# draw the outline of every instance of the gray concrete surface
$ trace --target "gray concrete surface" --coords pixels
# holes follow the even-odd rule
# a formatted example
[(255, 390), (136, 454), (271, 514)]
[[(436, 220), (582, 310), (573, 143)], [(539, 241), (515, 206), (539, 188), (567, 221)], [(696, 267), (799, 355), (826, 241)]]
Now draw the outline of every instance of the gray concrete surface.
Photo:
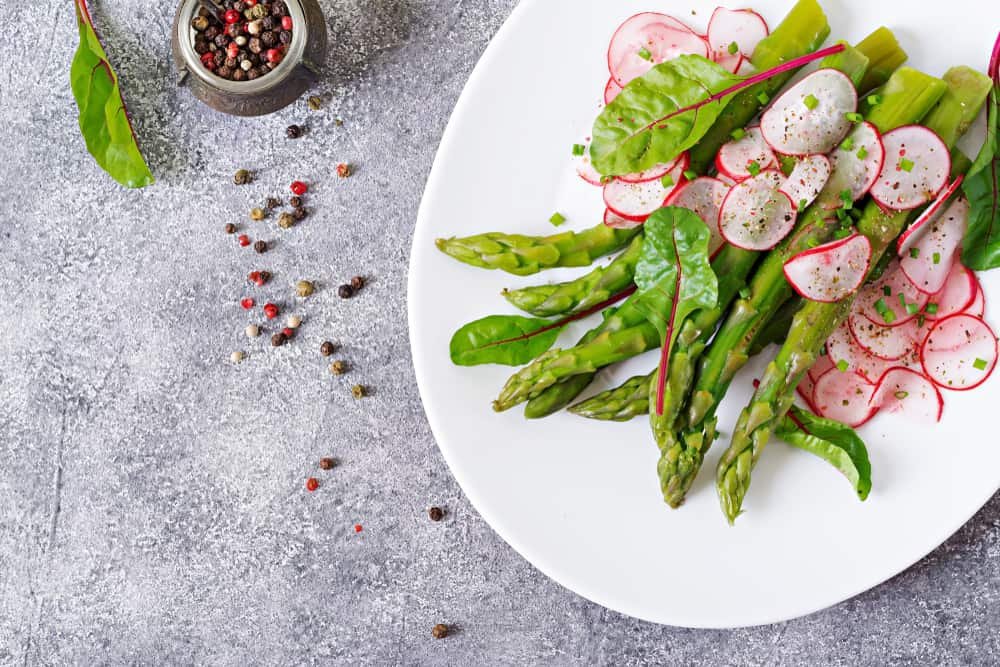
[[(166, 44), (173, 3), (95, 0), (94, 7), (158, 183), (140, 192), (126, 192), (109, 181), (85, 153), (66, 76), (76, 41), (71, 3), (3, 1), (9, 40), (0, 57), (0, 179), (4, 208), (0, 233), (0, 665), (135, 664), (768, 664), (988, 664), (1000, 654), (1000, 498), (995, 498), (945, 546), (895, 580), (826, 612), (777, 626), (726, 632), (685, 631), (646, 624), (592, 605), (543, 577), (494, 535), (466, 501), (437, 452), (416, 391), (406, 338), (405, 275), (411, 234), (421, 191), (446, 120), (472, 66), (516, 0), (324, 0), (335, 45), (320, 92), (334, 95), (326, 109), (312, 114), (301, 104), (265, 119), (237, 120), (213, 114), (173, 85)], [(278, 351), (242, 335), (251, 317), (236, 304), (246, 294), (270, 298), (306, 318), (297, 342)], [(284, 189), (293, 176), (311, 181), (313, 215), (292, 232), (242, 220), (253, 202)], [(316, 348), (325, 337), (342, 342), (353, 373), (332, 378)], [(241, 221), (251, 236), (274, 239), (274, 250), (259, 257), (221, 232), (227, 221)], [(341, 302), (330, 288), (357, 272), (373, 281), (357, 299)], [(321, 291), (296, 304), (288, 286), (301, 276), (321, 281)], [(248, 289), (243, 277), (254, 267), (274, 271), (274, 283), (262, 290)], [(228, 182), (240, 165), (258, 170), (257, 183), (238, 189)], [(287, 142), (282, 129), (290, 122), (308, 122), (308, 137)], [(357, 176), (341, 182), (330, 171), (342, 159), (356, 164)], [(456, 635), (436, 642), (429, 631), (438, 621), (457, 625)], [(431, 524), (424, 511), (433, 503), (448, 507), (448, 520)], [(326, 454), (342, 460), (339, 469), (320, 475), (315, 462)], [(348, 389), (356, 381), (373, 387), (373, 397), (355, 402)], [(304, 490), (304, 480), (315, 473), (324, 485), (313, 495)], [(248, 360), (234, 367), (228, 355), (246, 349)]]

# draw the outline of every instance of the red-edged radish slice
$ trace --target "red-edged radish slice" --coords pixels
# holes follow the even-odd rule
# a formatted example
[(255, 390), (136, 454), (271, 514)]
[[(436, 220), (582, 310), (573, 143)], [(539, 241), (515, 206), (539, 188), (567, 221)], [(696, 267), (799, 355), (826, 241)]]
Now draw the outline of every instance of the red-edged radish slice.
[(944, 210), (944, 206), (961, 184), (963, 179), (959, 177), (943, 190), (938, 195), (900, 236), (897, 241), (897, 250), (900, 257), (904, 257), (923, 235), (926, 230), (926, 226), (930, 224), (938, 218)]
[(615, 179), (604, 185), (604, 201), (609, 210), (619, 216), (628, 220), (639, 222), (644, 222), (647, 217), (662, 206), (673, 189), (664, 187), (660, 180), (654, 180), (641, 183), (629, 183)]
[(850, 332), (859, 347), (876, 358), (887, 361), (897, 361), (902, 359), (912, 352), (919, 343), (925, 331), (920, 328), (916, 320), (911, 320), (901, 325), (891, 327), (877, 324), (858, 313), (851, 313), (847, 321)]
[(759, 42), (769, 34), (767, 23), (759, 14), (748, 9), (734, 10), (718, 7), (714, 12), (708, 24), (707, 39), (714, 55), (718, 58), (730, 54), (730, 45), (735, 43), (738, 53), (748, 58), (752, 56), (754, 50)]
[(718, 151), (715, 162), (718, 172), (727, 176), (736, 181), (740, 181), (749, 178), (752, 174), (749, 170), (751, 163), (756, 163), (756, 172), (777, 166), (777, 158), (773, 152), (764, 140), (759, 128), (755, 126), (746, 129), (744, 136), (737, 140), (732, 140), (723, 145)]
[(976, 313), (975, 302), (979, 296), (981, 289), (974, 273), (956, 261), (952, 266), (945, 284), (939, 292), (931, 296), (924, 308), (924, 316), (929, 321), (936, 321), (961, 312), (968, 312), (982, 318), (982, 312)]
[(921, 350), (921, 357), (924, 371), (931, 380), (943, 388), (955, 390), (969, 390), (982, 384), (992, 372), (997, 362), (997, 339), (992, 329), (981, 319), (965, 314), (957, 314), (938, 321), (928, 334)]
[(654, 66), (684, 54), (695, 54), (708, 58), (709, 50), (707, 42), (681, 22), (667, 15), (654, 12), (645, 12), (627, 19), (614, 34), (608, 52), (608, 67), (613, 78), (621, 86), (642, 75)]
[(609, 209), (606, 209), (603, 219), (604, 224), (610, 228), (621, 229), (630, 229), (641, 225), (644, 223), (632, 220), (629, 220), (618, 215)]
[[(874, 282), (864, 285), (859, 292), (854, 308), (875, 324), (882, 326), (898, 326), (915, 319), (930, 297), (918, 289), (899, 268), (898, 260), (893, 260), (886, 269), (881, 278)], [(903, 305), (900, 294), (902, 298), (910, 308)]]
[(732, 187), (726, 196), (720, 209), (719, 228), (723, 238), (728, 242), (746, 250), (768, 250), (778, 244), (794, 227), (796, 216), (795, 208), (788, 196), (777, 189), (786, 179), (779, 170), (764, 170), (756, 176), (747, 179)]
[(807, 76), (777, 98), (761, 117), (760, 127), (766, 140), (774, 151), (789, 155), (825, 154), (834, 149), (846, 136), (853, 124), (844, 115), (857, 109), (857, 93), (849, 77), (838, 70), (830, 69), (820, 69)]
[(756, 67), (754, 67), (749, 58), (744, 58), (741, 62), (739, 68), (736, 73), (737, 75), (746, 77), (751, 75), (757, 73)]
[(725, 69), (735, 74), (738, 74), (745, 61), (745, 57), (741, 53), (731, 54), (727, 53), (724, 55), (715, 55), (715, 61)]
[(730, 187), (718, 179), (707, 177), (699, 177), (685, 184), (674, 191), (664, 203), (668, 206), (677, 206), (689, 209), (695, 213), (705, 222), (711, 233), (711, 237), (709, 245), (709, 253), (711, 257), (725, 243), (718, 228), (719, 209)]
[(920, 373), (908, 368), (894, 367), (886, 371), (878, 381), (874, 392), (870, 400), (871, 407), (890, 413), (895, 413), (919, 423), (930, 423), (940, 421), (943, 411), (944, 402), (939, 390), (929, 379)]
[(834, 366), (842, 367), (844, 372), (849, 371), (859, 373), (873, 383), (879, 378), (886, 368), (892, 365), (899, 365), (896, 361), (889, 361), (876, 357), (858, 345), (845, 320), (832, 333), (826, 342), (827, 355)]
[(949, 151), (939, 136), (927, 128), (919, 125), (910, 125), (897, 128), (883, 135), (882, 139), (885, 150), (885, 162), (877, 180), (871, 190), (872, 197), (885, 208), (896, 210), (909, 210), (933, 200), (947, 182), (951, 166)]
[(640, 183), (656, 179), (662, 179), (667, 173), (676, 168), (680, 164), (684, 164), (681, 168), (681, 172), (687, 169), (689, 162), (688, 154), (685, 152), (669, 163), (661, 163), (639, 173), (619, 176), (618, 179), (627, 183)]
[(830, 177), (832, 166), (830, 160), (824, 155), (808, 155), (798, 160), (792, 171), (780, 189), (791, 199), (797, 210), (802, 211), (815, 200), (824, 187)]
[(814, 398), (815, 382), (806, 374), (797, 386), (796, 391), (807, 409), (815, 413), (820, 413), (814, 403)]
[(964, 312), (968, 314), (981, 319), (984, 317), (986, 305), (984, 292), (981, 285), (979, 285), (977, 279), (977, 293), (972, 303)]
[(855, 291), (862, 284), (869, 269), (872, 250), (870, 241), (863, 235), (855, 233), (850, 236), (824, 244), (800, 253), (786, 262), (783, 268), (786, 279), (800, 296), (809, 300), (829, 303), (839, 301)]
[[(839, 203), (840, 193), (849, 189), (853, 201), (857, 201), (863, 197), (875, 183), (883, 167), (885, 156), (885, 152), (879, 132), (872, 123), (864, 122), (855, 126), (848, 136), (831, 154), (830, 159), (833, 170), (827, 189), (831, 201)], [(850, 149), (844, 148), (849, 145)]]
[(968, 201), (963, 197), (959, 197), (937, 218), (924, 226), (918, 238), (912, 246), (900, 259), (900, 268), (917, 288), (924, 292), (935, 293), (942, 289), (947, 279), (968, 225), (969, 207)]
[(807, 371), (806, 375), (814, 382), (825, 372), (836, 365), (828, 353), (819, 356), (815, 363)]
[(853, 428), (859, 427), (873, 417), (877, 410), (869, 405), (875, 386), (858, 373), (849, 371), (843, 372), (835, 367), (825, 373), (816, 381), (813, 394), (815, 406), (822, 416), (844, 423)]
[(611, 103), (623, 89), (612, 76), (607, 83), (604, 92), (604, 101), (606, 105)]
[(716, 178), (725, 184), (731, 187), (737, 184), (736, 180), (720, 172), (716, 174)]
[(582, 155), (576, 158), (577, 163), (576, 168), (577, 173), (582, 179), (588, 183), (597, 186), (604, 185), (603, 176), (593, 167), (590, 155), (590, 140), (588, 139), (582, 144), (585, 147)]

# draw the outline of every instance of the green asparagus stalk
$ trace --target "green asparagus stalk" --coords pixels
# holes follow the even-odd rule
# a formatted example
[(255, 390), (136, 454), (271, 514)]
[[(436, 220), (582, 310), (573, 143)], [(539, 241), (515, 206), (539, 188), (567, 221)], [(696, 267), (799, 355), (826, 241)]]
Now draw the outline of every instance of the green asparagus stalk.
[(503, 295), (512, 305), (537, 317), (549, 317), (586, 309), (605, 300), (611, 296), (620, 292), (632, 284), (636, 265), (641, 252), (643, 237), (640, 233), (634, 237), (626, 250), (606, 266), (595, 268), (590, 272), (574, 280), (556, 284), (533, 286), (515, 290), (504, 290)]
[[(767, 368), (749, 405), (741, 412), (730, 446), (721, 458), (716, 471), (716, 482), (722, 508), (731, 524), (739, 514), (750, 480), (751, 471), (776, 426), (785, 415), (793, 401), (795, 389), (806, 371), (816, 360), (827, 338), (849, 314), (855, 295), (836, 303), (807, 302), (795, 316), (786, 341), (776, 357)], [(947, 92), (923, 123), (936, 132), (952, 147), (978, 113), (992, 85), (989, 78), (968, 68), (960, 67), (949, 70), (944, 79), (947, 84)], [(889, 252), (895, 239), (918, 213), (914, 212), (885, 213), (873, 202), (868, 203), (857, 227), (872, 243), (873, 260)], [(968, 158), (953, 160), (953, 172), (960, 173), (969, 168)]]
[[(824, 193), (803, 213), (790, 235), (764, 258), (749, 285), (749, 295), (737, 301), (707, 350), (688, 400), (684, 424), (679, 428), (663, 419), (653, 419), (654, 432), (663, 453), (659, 466), (661, 485), (665, 500), (674, 508), (681, 503), (701, 465), (705, 453), (715, 438), (715, 410), (735, 374), (748, 360), (750, 347), (760, 329), (794, 293), (782, 274), (784, 263), (793, 256), (830, 239), (841, 225), (830, 209), (839, 205), (839, 193)], [(882, 132), (920, 120), (944, 94), (947, 85), (940, 80), (907, 67), (897, 69), (880, 92), (881, 102), (869, 110), (868, 120)]]
[(902, 66), (907, 61), (907, 54), (899, 45), (893, 33), (887, 27), (879, 27), (855, 46), (869, 57), (869, 65), (866, 73), (858, 87), (859, 91), (864, 92), (870, 91), (883, 85), (895, 70)]

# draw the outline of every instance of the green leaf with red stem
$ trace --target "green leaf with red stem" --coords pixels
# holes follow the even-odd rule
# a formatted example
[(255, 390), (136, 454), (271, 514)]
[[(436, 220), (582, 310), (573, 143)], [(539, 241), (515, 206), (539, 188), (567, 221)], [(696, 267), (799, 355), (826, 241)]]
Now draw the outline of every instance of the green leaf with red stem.
[(120, 90), (118, 80), (93, 25), (85, 0), (74, 0), (80, 36), (80, 42), (71, 66), (71, 87), (79, 109), (79, 122), (81, 131), (88, 149), (100, 166), (115, 180), (126, 187), (137, 188), (153, 183), (153, 177), (140, 151)]
[(1000, 266), (1000, 70), (1000, 35), (998, 35), (991, 57), (988, 72), (993, 84), (987, 105), (987, 134), (985, 142), (963, 185), (964, 192), (970, 203), (969, 226), (965, 237), (962, 258), (963, 263), (975, 270), (987, 270)]
[(637, 290), (634, 285), (606, 300), (572, 315), (556, 320), (509, 315), (493, 315), (466, 324), (455, 333), (450, 342), (450, 354), (452, 362), (461, 366), (471, 366), (484, 364), (521, 365), (529, 362), (550, 348), (563, 328), (570, 323), (600, 311), (626, 298)]
[(718, 299), (718, 280), (710, 265), (709, 254), (710, 231), (705, 223), (690, 210), (678, 207), (664, 207), (653, 213), (644, 225), (645, 238), (642, 253), (636, 268), (635, 281), (638, 288), (635, 305), (657, 329), (663, 342), (655, 396), (655, 414), (662, 416), (665, 396), (664, 392), (670, 353), (676, 335), (685, 319), (696, 311), (716, 307)]
[(702, 139), (736, 93), (760, 82), (844, 50), (844, 44), (838, 44), (789, 61), (778, 66), (746, 78), (735, 75), (708, 59), (695, 55), (683, 55), (655, 66), (650, 71), (628, 83), (619, 95), (603, 110), (594, 123), (590, 153), (593, 166), (602, 175), (611, 176), (642, 172), (658, 164), (670, 162)]

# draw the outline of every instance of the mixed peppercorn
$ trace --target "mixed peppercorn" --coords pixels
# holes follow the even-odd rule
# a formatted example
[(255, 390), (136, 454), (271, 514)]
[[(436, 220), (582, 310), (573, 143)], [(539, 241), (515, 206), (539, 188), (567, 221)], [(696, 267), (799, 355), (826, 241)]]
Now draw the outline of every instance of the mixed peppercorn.
[(251, 81), (268, 74), (280, 64), (293, 38), (293, 22), (284, 0), (221, 0), (222, 16), (216, 16), (203, 6), (191, 23), (195, 33), (193, 46), (204, 68), (219, 76), (230, 81)]

